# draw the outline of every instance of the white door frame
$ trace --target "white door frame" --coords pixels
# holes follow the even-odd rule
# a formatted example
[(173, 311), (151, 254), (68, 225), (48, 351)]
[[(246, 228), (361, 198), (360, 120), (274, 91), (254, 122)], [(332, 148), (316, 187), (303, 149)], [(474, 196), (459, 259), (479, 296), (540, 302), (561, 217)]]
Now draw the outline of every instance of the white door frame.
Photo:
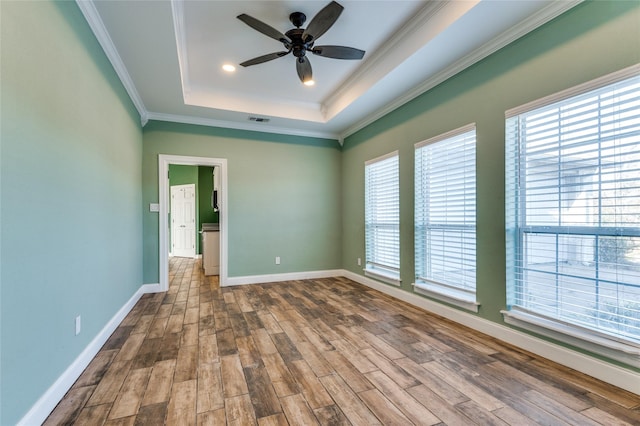
[(169, 190), (169, 165), (218, 166), (220, 171), (219, 176), (220, 180), (219, 187), (221, 194), (219, 201), (220, 257), (220, 273), (219, 278), (221, 287), (226, 285), (228, 279), (227, 262), (228, 247), (227, 228), (227, 202), (228, 198), (227, 183), (227, 158), (215, 158), (169, 155), (160, 154), (158, 170), (159, 198), (160, 209), (159, 214), (159, 269), (160, 291), (169, 291), (169, 264), (168, 260), (169, 252), (168, 248), (169, 230), (168, 222)]

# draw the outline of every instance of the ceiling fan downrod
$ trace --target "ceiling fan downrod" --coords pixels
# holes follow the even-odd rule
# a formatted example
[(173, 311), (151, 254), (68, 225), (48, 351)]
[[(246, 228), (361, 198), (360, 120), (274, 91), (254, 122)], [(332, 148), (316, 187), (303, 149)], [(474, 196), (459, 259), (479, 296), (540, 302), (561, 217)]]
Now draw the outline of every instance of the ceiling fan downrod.
[(295, 27), (300, 28), (306, 21), (306, 16), (304, 13), (300, 12), (294, 12), (290, 14), (289, 19), (290, 21)]

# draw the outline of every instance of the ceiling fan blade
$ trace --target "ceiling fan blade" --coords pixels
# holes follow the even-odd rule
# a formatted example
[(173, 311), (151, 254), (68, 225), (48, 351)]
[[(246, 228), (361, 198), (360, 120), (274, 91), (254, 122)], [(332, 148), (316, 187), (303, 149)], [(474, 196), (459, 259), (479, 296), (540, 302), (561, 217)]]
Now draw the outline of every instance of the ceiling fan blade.
[(267, 24), (257, 19), (245, 14), (237, 15), (237, 18), (249, 26), (258, 31), (269, 37), (284, 43), (289, 43), (290, 41), (286, 36), (279, 31)]
[(332, 2), (319, 11), (312, 19), (303, 33), (302, 38), (305, 41), (316, 40), (328, 30), (336, 21), (344, 9), (341, 5), (334, 1)]
[(290, 53), (290, 51), (283, 51), (281, 52), (276, 52), (260, 56), (240, 63), (240, 66), (246, 67), (262, 63), (276, 59), (286, 55)]
[(350, 47), (343, 46), (325, 45), (327, 46), (318, 46), (314, 47), (311, 51), (315, 54), (324, 57), (338, 59), (342, 59), (359, 60), (363, 58), (365, 51), (358, 49)]
[(299, 77), (302, 83), (305, 83), (312, 80), (312, 70), (311, 65), (309, 61), (306, 57), (301, 57), (296, 59), (296, 69)]

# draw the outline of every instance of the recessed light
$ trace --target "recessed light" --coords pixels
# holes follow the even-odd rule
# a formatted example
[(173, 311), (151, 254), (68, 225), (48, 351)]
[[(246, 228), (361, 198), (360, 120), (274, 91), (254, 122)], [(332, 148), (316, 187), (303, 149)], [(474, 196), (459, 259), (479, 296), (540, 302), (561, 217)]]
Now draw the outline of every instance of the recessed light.
[(234, 66), (230, 64), (224, 64), (222, 67), (223, 70), (227, 72), (234, 72), (236, 70), (235, 66)]
[(315, 82), (314, 80), (308, 80), (303, 83), (303, 84), (307, 86), (312, 86), (316, 83)]

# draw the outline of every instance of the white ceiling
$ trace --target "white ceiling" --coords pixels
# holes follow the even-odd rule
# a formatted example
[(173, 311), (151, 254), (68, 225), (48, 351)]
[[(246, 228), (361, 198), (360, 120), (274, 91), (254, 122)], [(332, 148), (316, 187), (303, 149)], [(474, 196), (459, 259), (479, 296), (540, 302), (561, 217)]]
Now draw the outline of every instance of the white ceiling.
[[(252, 130), (343, 139), (388, 112), (578, 4), (581, 0), (454, 0), (432, 1), (340, 0), (345, 9), (337, 21), (315, 45), (344, 45), (367, 51), (362, 61), (332, 59), (309, 55), (316, 84), (312, 87), (304, 86), (297, 77), (293, 55), (245, 68), (237, 66), (240, 62), (268, 53), (284, 50), (282, 44), (251, 28), (235, 17), (244, 12), (284, 33), (293, 27), (288, 18), (290, 13), (297, 11), (307, 14), (307, 24), (329, 1), (288, 1), (76, 0), (140, 113), (143, 124), (152, 119)], [(221, 70), (224, 63), (235, 64), (237, 69), (233, 74)], [(250, 117), (267, 118), (265, 122), (250, 121)]]

